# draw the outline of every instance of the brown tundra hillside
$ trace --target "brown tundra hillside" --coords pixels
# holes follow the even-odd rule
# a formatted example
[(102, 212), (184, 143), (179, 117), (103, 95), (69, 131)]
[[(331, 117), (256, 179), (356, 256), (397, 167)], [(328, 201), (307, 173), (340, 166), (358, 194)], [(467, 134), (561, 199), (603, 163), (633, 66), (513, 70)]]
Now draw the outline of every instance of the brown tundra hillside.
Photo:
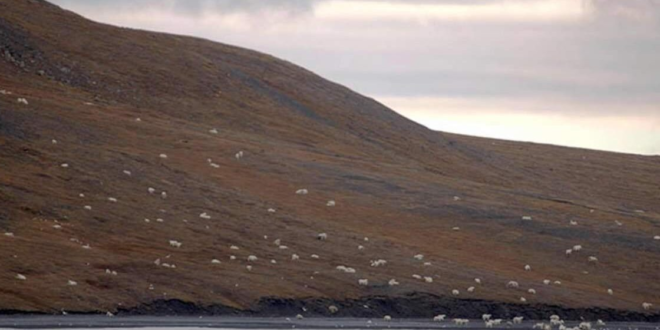
[(365, 297), (399, 298), (414, 293), (458, 301), (488, 301), (521, 306), (556, 305), (566, 308), (603, 308), (657, 315), (660, 304), (660, 225), (660, 158), (469, 137), (432, 131), (405, 118), (377, 102), (290, 63), (265, 54), (195, 38), (127, 29), (96, 23), (40, 0), (0, 0), (0, 301), (0, 310), (55, 313), (61, 311), (112, 311), (168, 300), (246, 310), (265, 297), (343, 300)]

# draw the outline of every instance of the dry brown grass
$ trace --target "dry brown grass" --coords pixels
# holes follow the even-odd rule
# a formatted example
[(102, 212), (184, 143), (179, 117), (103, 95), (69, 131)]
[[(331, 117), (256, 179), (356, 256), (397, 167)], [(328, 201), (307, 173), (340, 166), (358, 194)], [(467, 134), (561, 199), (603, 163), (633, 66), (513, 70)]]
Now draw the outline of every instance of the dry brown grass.
[[(15, 237), (0, 236), (0, 308), (36, 311), (79, 310), (111, 310), (164, 298), (246, 307), (263, 296), (344, 298), (377, 294), (396, 295), (413, 290), (445, 295), (457, 287), (465, 297), (514, 302), (524, 295), (531, 302), (640, 310), (644, 300), (660, 306), (660, 242), (651, 239), (660, 232), (660, 158), (648, 157), (476, 138), (433, 132), (407, 120), (379, 104), (293, 65), (263, 54), (198, 39), (118, 28), (94, 23), (41, 1), (0, 0), (0, 46), (15, 60), (0, 60), (0, 87), (15, 94), (0, 96), (0, 231), (14, 232)], [(585, 249), (567, 259), (563, 250), (580, 243)], [(343, 274), (334, 269), (341, 264), (358, 268), (358, 274)], [(425, 268), (411, 256), (422, 252), (433, 265)], [(153, 265), (156, 257), (178, 265), (174, 270)], [(260, 256), (251, 273), (245, 269), (248, 254)], [(168, 192), (167, 200), (147, 193), (148, 186)], [(413, 274), (435, 276), (433, 285), (412, 279)], [(477, 276), (484, 281), (472, 295), (465, 292)], [(369, 259), (388, 259), (386, 267), (369, 268)], [(521, 282), (519, 291), (504, 288), (509, 279)], [(543, 286), (544, 278), (563, 281), (562, 286)], [(290, 250), (278, 250), (272, 242), (279, 237)], [(371, 287), (358, 287), (357, 278), (369, 278)], [(328, 232), (329, 240), (321, 242), (315, 239), (317, 232)], [(597, 265), (586, 264), (589, 254), (601, 259)], [(169, 247), (170, 238), (184, 243), (179, 249)], [(395, 277), (402, 285), (392, 288), (385, 283)], [(27, 97), (29, 106), (16, 104), (16, 97)], [(245, 158), (237, 162), (232, 155), (244, 149)], [(295, 190), (308, 187), (310, 195), (297, 196)], [(207, 165), (207, 157), (221, 166), (218, 170)], [(92, 245), (87, 251), (71, 237)], [(14, 279), (16, 273), (26, 274), (27, 282)], [(331, 198), (338, 202), (333, 209), (324, 205)], [(200, 219), (201, 211), (213, 215), (211, 220)], [(118, 276), (105, 275), (106, 268), (118, 271)], [(525, 293), (529, 287), (538, 290), (536, 297)], [(213, 126), (221, 131), (217, 136), (207, 133)], [(290, 261), (292, 252), (301, 255), (300, 261)], [(68, 278), (80, 283), (75, 287), (66, 286)], [(535, 217), (533, 221), (521, 221), (523, 214)], [(524, 264), (531, 264), (534, 271), (523, 272)], [(606, 295), (607, 287), (615, 289), (615, 296)], [(221, 259), (222, 265), (210, 264), (212, 258)], [(568, 225), (572, 218), (580, 222), (578, 227)], [(60, 230), (52, 228), (56, 221), (64, 227)], [(242, 250), (229, 251), (233, 243)]]

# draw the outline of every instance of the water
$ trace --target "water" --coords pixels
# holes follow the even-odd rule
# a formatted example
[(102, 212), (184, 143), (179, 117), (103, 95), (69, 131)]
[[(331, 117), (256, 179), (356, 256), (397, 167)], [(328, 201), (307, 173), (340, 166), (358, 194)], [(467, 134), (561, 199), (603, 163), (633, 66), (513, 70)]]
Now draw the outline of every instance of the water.
[[(146, 316), (124, 317), (89, 316), (2, 316), (0, 320), (0, 329), (61, 329), (65, 328), (86, 329), (123, 329), (148, 330), (153, 329), (186, 330), (216, 328), (232, 330), (242, 330), (246, 329), (255, 330), (292, 329), (306, 330), (323, 329), (446, 329), (485, 329), (484, 323), (480, 320), (471, 320), (467, 326), (456, 327), (451, 321), (435, 322), (429, 319), (394, 319), (390, 321), (379, 319), (333, 318), (310, 318), (298, 320), (293, 317), (286, 318), (208, 317), (158, 317)], [(660, 330), (660, 323), (612, 322), (608, 322), (605, 326), (599, 327), (592, 322), (593, 330)], [(532, 329), (534, 324), (547, 321), (527, 321), (517, 325), (503, 325), (493, 329)], [(567, 321), (565, 325), (569, 327), (576, 326), (579, 322)]]

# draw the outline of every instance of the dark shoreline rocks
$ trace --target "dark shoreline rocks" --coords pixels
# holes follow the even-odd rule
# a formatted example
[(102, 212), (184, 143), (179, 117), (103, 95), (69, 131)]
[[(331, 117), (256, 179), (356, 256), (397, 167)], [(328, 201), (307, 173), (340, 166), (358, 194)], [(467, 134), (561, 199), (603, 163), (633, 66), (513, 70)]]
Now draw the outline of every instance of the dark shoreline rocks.
[[(527, 320), (547, 320), (552, 315), (559, 315), (562, 319), (577, 321), (581, 320), (594, 321), (600, 319), (604, 321), (631, 322), (660, 322), (660, 314), (655, 314), (596, 307), (582, 308), (571, 308), (554, 305), (538, 304), (516, 304), (474, 299), (460, 299), (423, 293), (411, 293), (394, 297), (382, 296), (369, 296), (356, 299), (334, 300), (323, 298), (304, 298), (300, 299), (269, 297), (264, 297), (248, 309), (243, 310), (221, 305), (200, 305), (175, 299), (169, 300), (159, 300), (135, 307), (118, 309), (115, 315), (122, 316), (212, 316), (267, 317), (295, 317), (298, 313), (306, 317), (380, 318), (387, 314), (397, 319), (408, 318), (430, 318), (439, 314), (446, 314), (448, 319), (453, 317), (480, 319), (482, 314), (492, 314), (493, 318), (510, 319), (516, 316), (522, 316)], [(0, 315), (45, 315), (48, 313), (34, 313), (12, 310), (0, 311)], [(67, 311), (72, 315), (106, 314), (106, 311)], [(333, 304), (339, 310), (333, 313), (328, 309)]]

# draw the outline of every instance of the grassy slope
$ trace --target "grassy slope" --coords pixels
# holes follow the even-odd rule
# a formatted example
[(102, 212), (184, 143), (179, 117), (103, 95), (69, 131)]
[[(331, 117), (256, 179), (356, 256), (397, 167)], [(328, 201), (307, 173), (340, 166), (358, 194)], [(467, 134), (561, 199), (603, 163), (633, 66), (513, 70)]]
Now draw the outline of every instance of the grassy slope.
[[(522, 296), (533, 302), (640, 310), (644, 300), (660, 306), (660, 242), (651, 239), (660, 233), (660, 159), (648, 157), (476, 138), (433, 132), (403, 118), (379, 104), (294, 65), (263, 54), (198, 39), (124, 29), (94, 23), (44, 2), (0, 0), (0, 46), (12, 55), (0, 62), (0, 88), (14, 92), (0, 97), (0, 231), (14, 232), (15, 237), (0, 236), (0, 309), (41, 310), (110, 310), (168, 297), (244, 308), (262, 296), (341, 298), (420, 291), (446, 295), (456, 287), (461, 296), (515, 302)], [(585, 249), (567, 259), (563, 250), (580, 243)], [(357, 268), (357, 274), (344, 274), (334, 269), (341, 264)], [(484, 282), (470, 295), (465, 290), (477, 276)], [(433, 265), (425, 267), (411, 256), (422, 252)], [(167, 191), (167, 200), (147, 192), (148, 186)], [(260, 257), (251, 272), (245, 270), (250, 253)], [(412, 278), (412, 273), (435, 277), (431, 285)], [(155, 266), (156, 258), (176, 264), (176, 270)], [(369, 267), (369, 260), (388, 259), (386, 267)], [(543, 286), (544, 278), (563, 281), (561, 286)], [(519, 290), (504, 287), (510, 279), (522, 283)], [(272, 242), (278, 237), (290, 249), (281, 251)], [(370, 287), (357, 286), (357, 278), (369, 278)], [(586, 263), (590, 254), (600, 258), (597, 266)], [(311, 192), (304, 197), (293, 193), (303, 186)], [(168, 246), (171, 239), (183, 242), (181, 249)], [(315, 239), (318, 232), (328, 232), (328, 241)], [(240, 162), (232, 156), (241, 149), (246, 155)], [(16, 97), (27, 97), (29, 105), (18, 105)], [(26, 274), (27, 282), (14, 279), (16, 273)], [(333, 209), (324, 205), (331, 198), (338, 202)], [(199, 218), (202, 211), (212, 215), (211, 221)], [(521, 215), (533, 215), (534, 221), (521, 221)], [(106, 275), (105, 268), (118, 271), (118, 276)], [(88, 251), (71, 238), (92, 246)], [(524, 264), (531, 264), (534, 271), (523, 272)], [(393, 277), (401, 286), (385, 285)], [(538, 295), (526, 294), (527, 288), (536, 288)], [(69, 279), (79, 282), (76, 287), (66, 286)], [(615, 290), (615, 296), (606, 295), (607, 287)], [(207, 157), (221, 168), (208, 166)], [(212, 258), (220, 259), (222, 264), (210, 264)], [(292, 262), (292, 252), (302, 257)], [(231, 252), (232, 243), (242, 249)], [(54, 230), (56, 220), (63, 228)]]

